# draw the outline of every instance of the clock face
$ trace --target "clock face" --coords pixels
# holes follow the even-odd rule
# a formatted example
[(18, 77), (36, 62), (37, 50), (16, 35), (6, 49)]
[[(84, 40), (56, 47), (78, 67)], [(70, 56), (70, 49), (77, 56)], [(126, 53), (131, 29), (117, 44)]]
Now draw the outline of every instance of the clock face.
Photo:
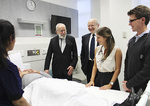
[(28, 0), (27, 3), (27, 8), (30, 10), (34, 10), (36, 6), (35, 2), (32, 0)]

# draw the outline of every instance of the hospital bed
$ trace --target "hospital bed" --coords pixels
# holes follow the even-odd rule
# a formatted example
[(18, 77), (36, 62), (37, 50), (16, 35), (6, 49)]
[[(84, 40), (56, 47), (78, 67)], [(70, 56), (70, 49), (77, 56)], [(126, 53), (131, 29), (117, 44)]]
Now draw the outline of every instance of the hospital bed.
[[(74, 81), (69, 81), (65, 79), (44, 78), (41, 78), (36, 80), (31, 83), (24, 89), (25, 93), (23, 95), (29, 103), (33, 106), (112, 106), (116, 103), (121, 103), (128, 97), (129, 93), (123, 91), (111, 90), (99, 90), (99, 88), (97, 87), (93, 87), (93, 86), (86, 88), (85, 85)], [(148, 91), (150, 91), (148, 87), (143, 94), (140, 100), (136, 106), (150, 106), (147, 102), (148, 101), (149, 93)]]
[[(40, 78), (35, 80), (25, 87), (23, 97), (33, 106), (113, 106), (113, 104), (117, 103), (121, 103), (128, 97), (129, 93), (123, 91), (111, 90), (99, 90), (99, 88), (98, 87), (94, 87), (92, 86), (87, 88), (85, 85), (74, 81), (69, 81), (65, 79), (44, 78)], [(138, 106), (146, 106), (145, 104), (147, 101), (148, 96), (144, 97), (145, 93), (147, 96), (147, 91), (149, 91), (149, 88), (147, 88), (147, 89), (145, 92), (137, 105)], [(21, 60), (21, 55), (22, 54), (18, 53), (20, 55), (16, 55), (16, 53), (12, 55), (11, 53), (9, 56), (11, 61), (15, 63), (18, 66), (16, 62), (13, 61), (17, 60), (18, 63), (18, 60), (22, 61)], [(19, 68), (23, 67), (23, 62), (19, 62)], [(14, 55), (16, 56), (18, 56), (13, 59)], [(144, 104), (142, 99), (142, 98), (144, 98)], [(143, 104), (145, 105), (140, 105)], [(146, 101), (145, 99), (146, 97)]]
[(86, 88), (85, 85), (74, 81), (70, 81), (63, 79), (45, 78), (41, 78), (39, 79), (38, 79), (29, 84), (24, 90), (25, 91), (23, 95), (29, 103), (33, 106), (113, 106), (113, 104), (117, 103), (115, 102), (120, 103), (126, 99), (128, 95), (129, 94), (123, 91), (109, 90), (99, 90), (99, 88), (98, 87), (94, 87)]

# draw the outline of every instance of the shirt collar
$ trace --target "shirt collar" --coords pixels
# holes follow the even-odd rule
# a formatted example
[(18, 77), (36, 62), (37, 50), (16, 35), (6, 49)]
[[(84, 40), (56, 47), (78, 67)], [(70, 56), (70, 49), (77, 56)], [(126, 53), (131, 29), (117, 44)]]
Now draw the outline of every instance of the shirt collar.
[(148, 31), (150, 30), (147, 30), (145, 31), (139, 35), (137, 35), (139, 36), (135, 35), (135, 39), (136, 37), (135, 41), (136, 43), (139, 39), (140, 38), (145, 34), (150, 32)]
[[(145, 31), (139, 35), (138, 36), (139, 38), (143, 36), (144, 34), (149, 33), (149, 30), (147, 30)], [(137, 35), (134, 36), (137, 37)]]
[(91, 36), (89, 37), (93, 37), (93, 34), (95, 34), (94, 38), (95, 36), (96, 38), (96, 33), (91, 33)]

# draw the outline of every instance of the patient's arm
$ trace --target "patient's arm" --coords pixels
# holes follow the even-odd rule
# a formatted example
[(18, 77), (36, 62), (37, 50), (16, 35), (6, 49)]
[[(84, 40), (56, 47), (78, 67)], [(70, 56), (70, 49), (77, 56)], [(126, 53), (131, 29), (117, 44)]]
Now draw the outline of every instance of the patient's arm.
[(33, 70), (32, 73), (36, 73), (41, 74), (41, 72), (37, 70)]
[(25, 75), (29, 73), (29, 71), (21, 71), (20, 67), (19, 69), (18, 67), (19, 73), (21, 78)]
[(25, 97), (21, 97), (20, 99), (12, 101), (12, 102), (14, 105), (15, 106), (32, 106), (23, 98)]
[(25, 75), (29, 73), (28, 71), (22, 71), (24, 72), (20, 72), (20, 76), (21, 78)]
[(26, 69), (22, 71), (18, 68), (20, 75), (21, 79), (24, 75), (31, 73), (36, 73), (40, 74), (40, 71), (30, 69)]

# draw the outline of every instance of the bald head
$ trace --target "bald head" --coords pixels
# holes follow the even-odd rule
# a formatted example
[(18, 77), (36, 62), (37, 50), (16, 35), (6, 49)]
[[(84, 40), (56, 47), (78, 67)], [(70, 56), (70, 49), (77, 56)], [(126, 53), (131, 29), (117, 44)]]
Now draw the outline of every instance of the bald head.
[(89, 20), (88, 23), (91, 22), (96, 23), (94, 24), (99, 24), (97, 20), (98, 19), (93, 18)]
[(98, 19), (93, 18), (89, 20), (88, 23), (88, 29), (90, 32), (91, 33), (95, 33), (99, 26), (99, 24), (97, 20)]

